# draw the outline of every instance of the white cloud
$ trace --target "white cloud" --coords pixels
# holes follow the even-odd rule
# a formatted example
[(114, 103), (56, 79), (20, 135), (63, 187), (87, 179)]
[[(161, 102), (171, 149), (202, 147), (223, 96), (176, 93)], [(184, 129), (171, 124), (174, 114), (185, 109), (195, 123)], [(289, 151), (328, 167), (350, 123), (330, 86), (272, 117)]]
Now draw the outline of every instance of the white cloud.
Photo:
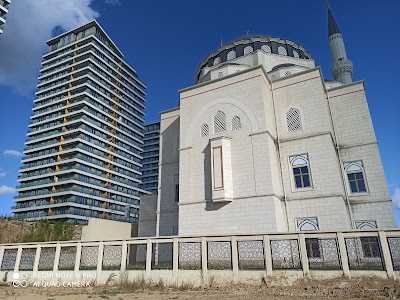
[(6, 176), (6, 172), (4, 170), (0, 169), (0, 178), (2, 178)]
[(7, 16), (7, 21), (4, 27), (4, 32), (1, 36), (0, 43), (0, 79), (0, 85), (7, 85), (17, 89), (21, 94), (27, 94), (34, 90), (36, 83), (42, 55), (47, 49), (46, 41), (51, 38), (54, 30), (58, 27), (64, 30), (69, 30), (93, 19), (100, 15), (90, 7), (92, 0), (43, 0), (27, 1), (23, 0), (21, 1), (12, 1)]
[(392, 196), (392, 200), (395, 206), (395, 207), (400, 209), (400, 188), (396, 188), (394, 191), (393, 195)]
[(0, 186), (0, 194), (7, 194), (14, 193), (15, 191), (15, 189), (4, 185), (2, 186)]
[(121, 5), (121, 4), (120, 0), (105, 0), (105, 3), (110, 4), (115, 6), (116, 5)]
[(22, 157), (24, 154), (18, 151), (14, 150), (5, 150), (4, 153), (5, 156), (18, 157)]

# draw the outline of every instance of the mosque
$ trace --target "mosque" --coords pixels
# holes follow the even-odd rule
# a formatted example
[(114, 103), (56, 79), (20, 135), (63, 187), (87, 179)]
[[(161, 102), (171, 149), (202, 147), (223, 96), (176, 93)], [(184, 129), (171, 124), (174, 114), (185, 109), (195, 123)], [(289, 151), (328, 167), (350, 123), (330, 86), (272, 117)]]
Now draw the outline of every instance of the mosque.
[(394, 214), (365, 93), (364, 81), (352, 82), (353, 64), (347, 57), (343, 37), (328, 4), (328, 35), (333, 62), (331, 70), (335, 80), (326, 80), (307, 49), (293, 41), (262, 35), (248, 36), (232, 41), (208, 55), (200, 64), (195, 75), (195, 85), (181, 90), (179, 106), (161, 113), (158, 194), (143, 196), (139, 220), (139, 236), (243, 234), (313, 230), (335, 230), (396, 227)]

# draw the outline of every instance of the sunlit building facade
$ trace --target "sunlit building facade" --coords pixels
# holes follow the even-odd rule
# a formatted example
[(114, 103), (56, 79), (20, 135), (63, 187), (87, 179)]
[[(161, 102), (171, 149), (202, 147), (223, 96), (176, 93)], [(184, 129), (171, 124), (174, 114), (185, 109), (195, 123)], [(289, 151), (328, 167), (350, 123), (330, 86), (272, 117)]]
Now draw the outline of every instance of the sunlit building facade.
[(28, 134), (19, 179), (18, 194), (15, 198), (16, 205), (12, 208), (15, 218), (28, 220), (49, 219), (71, 222), (83, 222), (91, 217), (135, 223), (138, 217), (140, 196), (144, 191), (140, 187), (141, 168), (143, 145), (143, 123), (145, 104), (146, 87), (139, 79), (135, 70), (126, 63), (121, 52), (96, 21), (92, 21), (86, 24), (47, 41), (49, 50), (43, 57), (41, 72)]
[(6, 15), (8, 12), (8, 7), (11, 3), (11, 0), (0, 0), (0, 34), (4, 33), (3, 32), (3, 27), (6, 22)]

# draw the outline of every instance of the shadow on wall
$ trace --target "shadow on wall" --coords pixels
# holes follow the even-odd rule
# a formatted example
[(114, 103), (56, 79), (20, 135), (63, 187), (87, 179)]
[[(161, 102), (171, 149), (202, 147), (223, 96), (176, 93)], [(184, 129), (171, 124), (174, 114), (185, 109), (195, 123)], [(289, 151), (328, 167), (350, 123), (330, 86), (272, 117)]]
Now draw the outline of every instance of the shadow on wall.
[(206, 148), (202, 152), (204, 156), (204, 189), (205, 200), (212, 200), (212, 185), (211, 164), (211, 149), (210, 144), (207, 144)]

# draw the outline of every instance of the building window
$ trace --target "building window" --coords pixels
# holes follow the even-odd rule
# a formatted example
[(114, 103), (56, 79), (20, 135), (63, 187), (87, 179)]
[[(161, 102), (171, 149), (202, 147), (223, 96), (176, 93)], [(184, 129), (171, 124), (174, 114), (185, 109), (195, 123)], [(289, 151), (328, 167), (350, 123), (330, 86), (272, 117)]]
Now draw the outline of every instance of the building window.
[(236, 116), (234, 118), (233, 116), (232, 123), (232, 130), (237, 130), (241, 129), (241, 122), (240, 117)]
[(220, 57), (216, 57), (213, 62), (213, 64), (214, 66), (221, 63), (221, 58)]
[(293, 50), (293, 57), (298, 58), (299, 58), (299, 53), (295, 50)]
[(289, 157), (290, 167), (291, 165), (292, 170), (293, 178), (295, 186), (296, 189), (307, 188), (311, 187), (311, 180), (309, 162), (308, 155), (306, 154), (302, 154), (304, 155), (293, 156)]
[(365, 221), (355, 221), (356, 230), (357, 229), (374, 229), (378, 228), (377, 226), (377, 222), (374, 220), (367, 220)]
[(355, 162), (345, 163), (344, 166), (347, 175), (348, 181), (349, 189), (351, 193), (358, 193), (367, 192), (366, 184), (365, 179), (364, 173), (364, 169), (363, 165), (361, 161), (359, 161)]
[(232, 50), (228, 52), (227, 56), (227, 60), (231, 60), (236, 58), (236, 52), (233, 50)]
[(248, 55), (247, 54), (253, 53), (253, 47), (249, 46), (246, 46), (244, 49), (244, 55)]
[(301, 231), (312, 231), (319, 230), (319, 226), (317, 218), (313, 217), (314, 218), (302, 218), (296, 219), (296, 225), (298, 230)]
[(218, 133), (225, 132), (226, 130), (226, 116), (224, 112), (220, 111), (218, 111), (216, 115), (214, 117), (214, 133)]
[(208, 124), (203, 124), (201, 127), (201, 137), (205, 137), (209, 136), (209, 128)]
[(179, 175), (174, 175), (174, 179), (175, 193), (175, 202), (178, 203), (179, 203)]
[(218, 72), (218, 78), (224, 77), (223, 76), (223, 72)]
[(278, 49), (278, 53), (281, 55), (287, 56), (287, 51), (285, 47), (281, 46), (279, 46)]
[(379, 258), (381, 257), (380, 248), (379, 242), (377, 237), (360, 237), (362, 248), (364, 255), (364, 257), (371, 258)]
[(301, 114), (299, 110), (293, 107), (289, 109), (286, 114), (287, 128), (288, 132), (291, 132), (303, 130), (302, 129)]
[[(310, 258), (320, 258), (321, 256), (321, 244), (318, 238), (307, 238), (305, 242), (306, 242), (307, 256)], [(303, 231), (314, 231), (319, 230), (319, 227), (317, 218), (302, 218), (300, 219), (296, 219), (296, 225), (298, 230)]]
[(265, 52), (266, 53), (271, 53), (271, 47), (268, 45), (262, 45), (261, 48), (261, 50)]

